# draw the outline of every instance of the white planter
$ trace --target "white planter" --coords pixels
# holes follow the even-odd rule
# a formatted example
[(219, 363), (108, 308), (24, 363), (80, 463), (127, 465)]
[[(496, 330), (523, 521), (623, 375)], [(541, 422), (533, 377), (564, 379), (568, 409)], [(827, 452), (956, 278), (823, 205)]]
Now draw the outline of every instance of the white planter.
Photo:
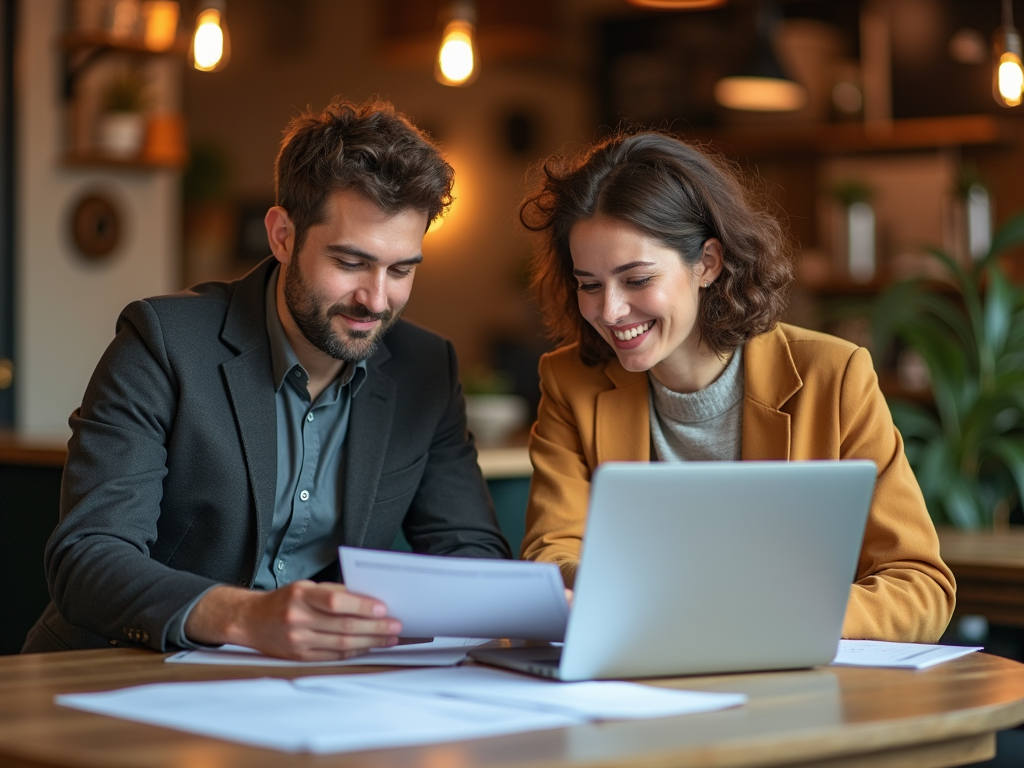
[(500, 443), (525, 425), (528, 413), (528, 407), (525, 399), (517, 395), (496, 394), (492, 395), (466, 395), (467, 420), (469, 429), (479, 443), (489, 445)]
[(107, 113), (100, 117), (98, 125), (98, 147), (102, 153), (113, 158), (122, 159), (129, 159), (136, 158), (141, 154), (145, 138), (146, 118), (143, 113)]
[(867, 202), (854, 202), (847, 207), (847, 254), (848, 268), (851, 278), (858, 282), (870, 282), (875, 275), (876, 267), (875, 216), (872, 208)]

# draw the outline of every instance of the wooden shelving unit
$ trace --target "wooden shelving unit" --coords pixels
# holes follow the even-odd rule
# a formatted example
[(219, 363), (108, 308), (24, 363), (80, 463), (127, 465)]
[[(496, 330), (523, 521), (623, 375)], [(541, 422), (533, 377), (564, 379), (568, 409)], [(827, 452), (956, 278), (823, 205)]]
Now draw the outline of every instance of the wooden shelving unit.
[(131, 158), (117, 158), (79, 146), (74, 136), (79, 130), (78, 83), (91, 67), (104, 58), (115, 55), (143, 58), (168, 56), (183, 57), (188, 51), (189, 39), (181, 35), (167, 49), (154, 49), (148, 46), (142, 36), (125, 37), (114, 36), (98, 31), (75, 31), (64, 34), (59, 41), (63, 64), (63, 97), (69, 108), (68, 148), (60, 160), (65, 166), (75, 168), (95, 168), (135, 170), (143, 171), (181, 168), (187, 159), (184, 146), (162, 152), (158, 158), (144, 155)]

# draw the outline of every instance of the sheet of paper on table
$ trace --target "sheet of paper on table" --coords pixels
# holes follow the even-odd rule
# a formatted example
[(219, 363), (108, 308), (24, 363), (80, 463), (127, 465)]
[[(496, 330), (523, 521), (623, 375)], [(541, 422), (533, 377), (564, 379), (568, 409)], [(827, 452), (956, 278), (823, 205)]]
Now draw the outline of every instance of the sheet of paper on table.
[(848, 666), (883, 667), (911, 669), (922, 669), (969, 654), (982, 649), (981, 647), (969, 647), (859, 640), (841, 640), (833, 665)]
[(428, 642), (400, 645), (390, 648), (376, 648), (363, 655), (346, 660), (336, 661), (308, 662), (287, 660), (264, 655), (254, 649), (235, 645), (228, 645), (207, 649), (184, 650), (170, 656), (165, 661), (171, 663), (207, 664), (214, 665), (292, 667), (345, 666), (454, 666), (467, 659), (467, 650), (485, 643), (490, 640), (473, 638), (435, 638)]
[(388, 615), (401, 621), (403, 634), (415, 636), (502, 638), (549, 640), (563, 640), (569, 609), (560, 572), (554, 563), (444, 557), (340, 547), (341, 568), (346, 587), (353, 592), (373, 597), (387, 604)]
[(577, 725), (594, 720), (668, 716), (715, 710), (744, 704), (745, 695), (679, 691), (619, 682), (559, 683), (523, 677), (495, 670), (470, 667), (361, 675), (316, 676), (290, 680), (268, 679), (156, 684), (100, 693), (56, 696), (57, 704), (82, 710), (283, 751), (323, 753), (415, 745)]

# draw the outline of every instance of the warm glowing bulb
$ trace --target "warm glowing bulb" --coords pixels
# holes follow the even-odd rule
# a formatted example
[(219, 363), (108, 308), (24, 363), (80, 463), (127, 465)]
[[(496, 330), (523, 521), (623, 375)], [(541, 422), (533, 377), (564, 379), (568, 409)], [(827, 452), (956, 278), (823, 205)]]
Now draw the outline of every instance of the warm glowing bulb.
[(468, 83), (474, 74), (475, 66), (475, 57), (473, 41), (473, 26), (464, 20), (454, 20), (446, 27), (438, 57), (439, 81), (447, 85), (464, 85)]
[(1000, 95), (1008, 106), (1016, 106), (1021, 103), (1022, 89), (1024, 85), (1024, 72), (1020, 58), (1012, 52), (1006, 52), (1001, 55), (998, 68), (998, 88)]
[(794, 111), (803, 107), (806, 97), (804, 89), (795, 82), (775, 78), (761, 77), (729, 76), (718, 81), (714, 88), (714, 95), (719, 104), (730, 109), (767, 112), (772, 111)]
[(221, 25), (221, 15), (217, 10), (207, 9), (200, 14), (197, 20), (196, 29), (193, 41), (193, 55), (195, 69), (202, 71), (212, 71), (220, 63), (224, 53), (224, 35)]

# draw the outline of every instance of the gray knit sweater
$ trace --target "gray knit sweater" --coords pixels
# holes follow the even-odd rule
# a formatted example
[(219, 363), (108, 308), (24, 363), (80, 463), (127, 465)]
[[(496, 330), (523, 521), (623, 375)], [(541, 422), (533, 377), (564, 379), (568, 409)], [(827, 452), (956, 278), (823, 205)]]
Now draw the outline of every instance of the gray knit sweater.
[(736, 350), (722, 375), (705, 389), (691, 393), (679, 393), (669, 390), (648, 373), (650, 384), (650, 402), (651, 452), (652, 460), (681, 461), (739, 460), (741, 456), (742, 416), (742, 404), (744, 393), (742, 351), (742, 347)]

